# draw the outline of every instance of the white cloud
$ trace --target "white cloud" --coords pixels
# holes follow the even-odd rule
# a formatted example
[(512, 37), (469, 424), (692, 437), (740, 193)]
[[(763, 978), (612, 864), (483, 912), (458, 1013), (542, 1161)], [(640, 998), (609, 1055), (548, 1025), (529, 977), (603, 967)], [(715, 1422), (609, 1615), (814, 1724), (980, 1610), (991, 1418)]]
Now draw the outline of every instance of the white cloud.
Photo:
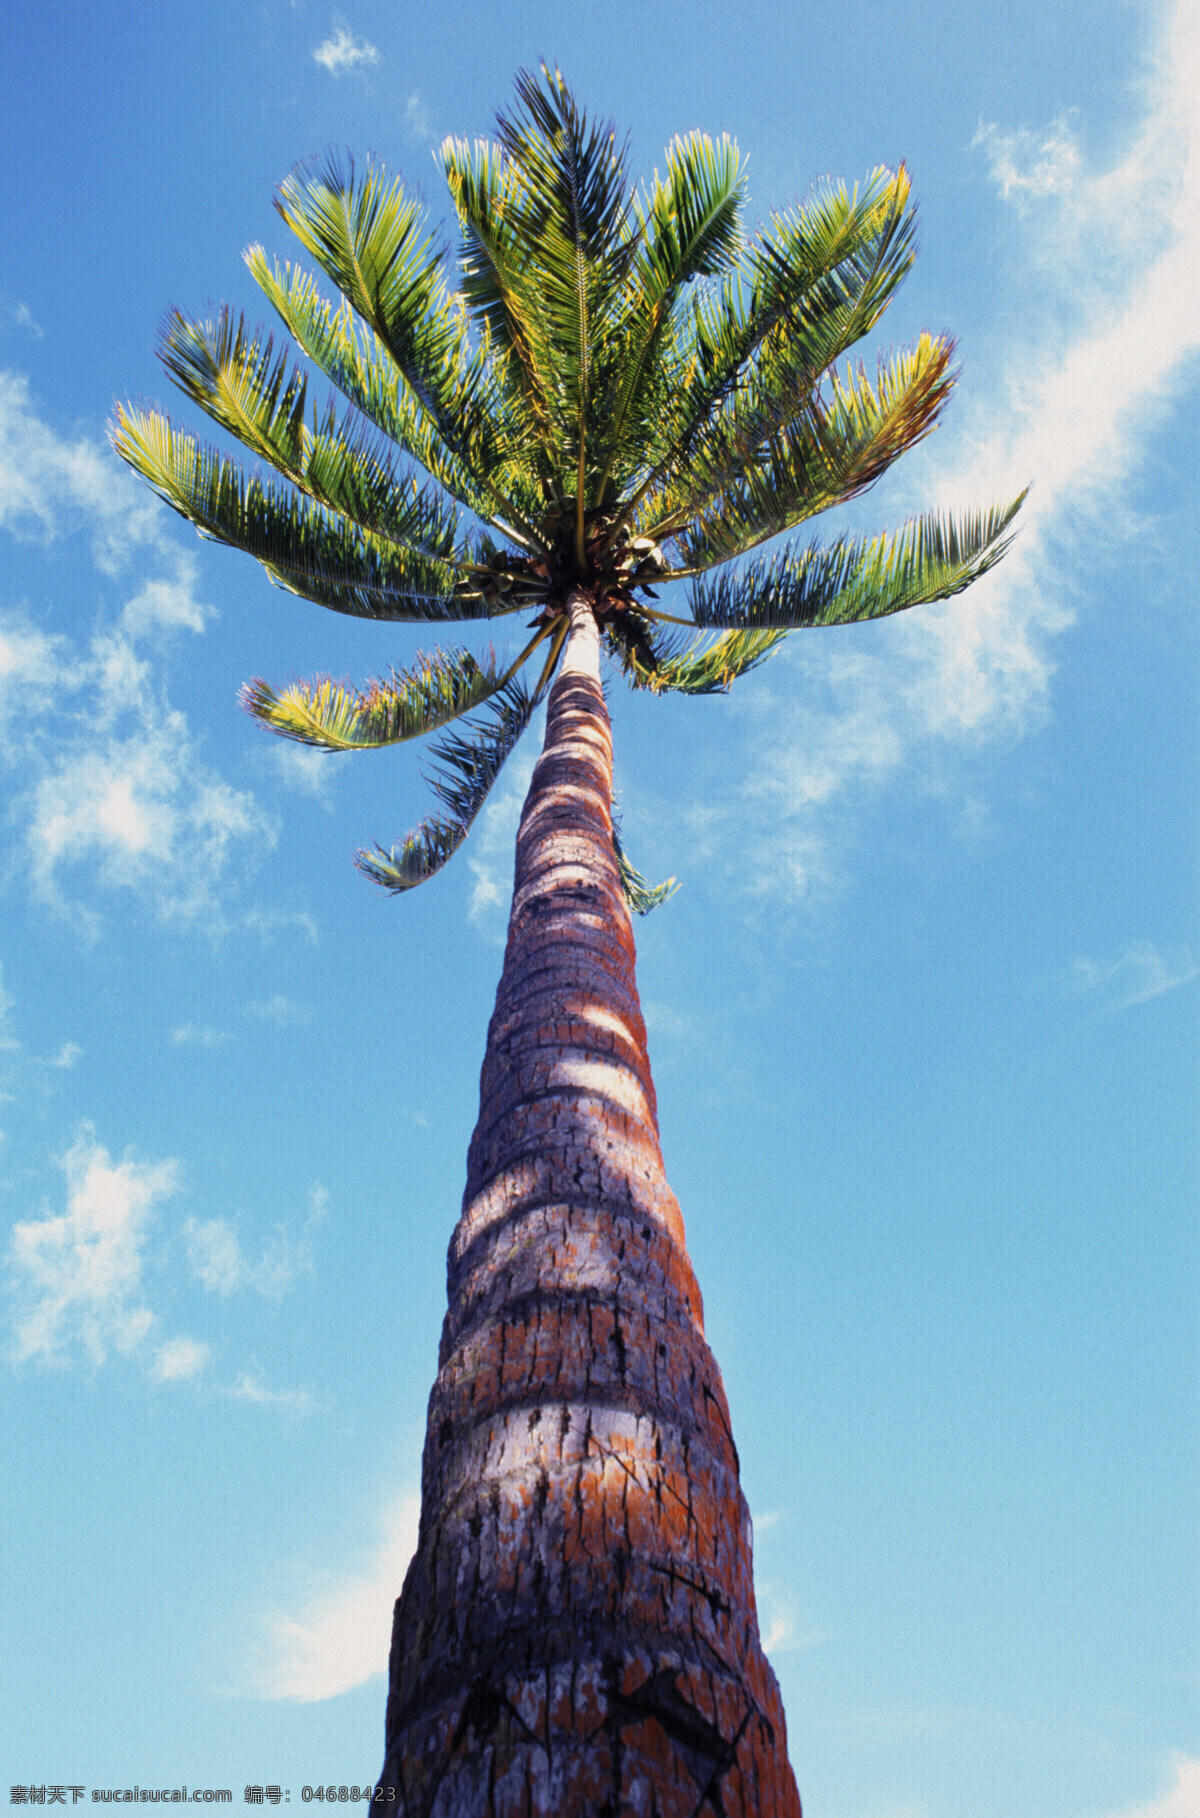
[(1080, 990), (1089, 991), (1112, 984), (1117, 986), (1111, 1008), (1128, 1008), (1160, 996), (1192, 981), (1200, 974), (1200, 966), (1189, 948), (1181, 946), (1172, 957), (1166, 957), (1151, 943), (1132, 944), (1117, 960), (1102, 964), (1084, 956), (1073, 961), (1074, 981)]
[(31, 881), (41, 897), (93, 934), (100, 923), (97, 911), (76, 901), (65, 889), (66, 874), (107, 891), (131, 891), (152, 904), (159, 917), (223, 931), (226, 925), (220, 898), (235, 843), (274, 843), (274, 830), (250, 793), (233, 789), (200, 761), (185, 718), (140, 686), (136, 665), (127, 664), (115, 674), (112, 663), (97, 678), (101, 721), (107, 697), (115, 719), (133, 723), (126, 733), (102, 733), (82, 720), (73, 739), (67, 733), (28, 796), (26, 842)]
[(18, 1040), (12, 1033), (10, 1018), (14, 1002), (13, 998), (5, 989), (2, 982), (2, 967), (0, 967), (0, 1052), (16, 1050), (20, 1045)]
[(114, 573), (136, 547), (159, 542), (162, 508), (148, 489), (140, 485), (107, 448), (85, 436), (68, 442), (38, 417), (31, 401), (27, 379), (13, 372), (0, 372), (0, 525), (18, 535), (48, 542), (85, 524), (93, 531), (96, 561), (105, 572)]
[[(13, 1361), (66, 1365), (80, 1352), (99, 1367), (114, 1353), (139, 1363), (150, 1379), (169, 1384), (193, 1380), (205, 1370), (212, 1352), (208, 1343), (182, 1334), (164, 1338), (146, 1292), (147, 1252), (159, 1218), (159, 1204), (179, 1189), (179, 1164), (172, 1160), (144, 1164), (128, 1156), (115, 1164), (90, 1127), (86, 1125), (61, 1163), (67, 1178), (66, 1212), (15, 1224), (7, 1257), (13, 1300)], [(312, 1233), (327, 1213), (329, 1195), (319, 1183), (310, 1190), (308, 1211), (298, 1237), (281, 1223), (267, 1239), (255, 1261), (245, 1255), (234, 1227), (225, 1219), (186, 1220), (182, 1232), (191, 1273), (208, 1288), (224, 1296), (247, 1286), (269, 1300), (279, 1300), (299, 1274), (312, 1272)], [(274, 1390), (252, 1372), (242, 1372), (231, 1386), (214, 1390), (229, 1398), (304, 1415), (317, 1406), (307, 1390)], [(170, 1253), (160, 1245), (158, 1264)]]
[(298, 1616), (278, 1616), (271, 1621), (266, 1663), (255, 1676), (262, 1697), (310, 1702), (327, 1699), (354, 1688), (387, 1669), (393, 1606), (416, 1546), (420, 1511), (420, 1498), (414, 1495), (402, 1498), (386, 1522), (379, 1547), (363, 1571), (319, 1592)]
[(334, 754), (316, 748), (304, 746), (294, 741), (279, 739), (264, 756), (281, 781), (290, 789), (313, 796), (325, 801), (329, 785), (334, 777), (336, 766), (331, 760)]
[(0, 524), (18, 536), (50, 540), (83, 530), (92, 533), (94, 560), (112, 574), (137, 555), (141, 569), (115, 625), (95, 631), (87, 642), (47, 631), (20, 609), (0, 609), (0, 714), (5, 734), (0, 754), (17, 779), (8, 791), (11, 819), (23, 824), (24, 855), (11, 866), (38, 895), (93, 937), (103, 923), (96, 895), (132, 892), (161, 918), (223, 932), (227, 926), (224, 903), (234, 883), (233, 855), (274, 843), (274, 829), (250, 793), (233, 788), (204, 763), (184, 715), (171, 707), (154, 663), (138, 643), (182, 628), (200, 633), (211, 610), (196, 597), (197, 564), (164, 536), (161, 508), (108, 449), (84, 435), (71, 442), (38, 417), (23, 377), (0, 372)]
[(830, 1638), (829, 1632), (801, 1629), (797, 1600), (790, 1590), (769, 1581), (755, 1587), (763, 1651), (772, 1657), (817, 1646)]
[(669, 1004), (654, 1000), (644, 1000), (642, 1006), (643, 1014), (648, 1034), (657, 1038), (679, 1040), (687, 1038), (692, 1033), (692, 1020)]
[(177, 1027), (171, 1031), (171, 1042), (176, 1045), (192, 1045), (211, 1047), (218, 1045), (228, 1039), (226, 1032), (188, 1023)]
[[(1023, 203), (1022, 246), (1049, 288), (1038, 315), (1027, 300), (1006, 367), (988, 387), (976, 366), (946, 429), (910, 461), (908, 484), (926, 476), (908, 508), (960, 508), (1012, 497), (1032, 480), (1018, 542), (998, 568), (957, 599), (863, 629), (793, 640), (740, 699), (752, 756), (747, 785), (712, 793), (690, 819), (698, 856), (736, 825), (739, 870), (750, 886), (796, 896), (825, 889), (835, 873), (828, 810), (836, 802), (841, 827), (853, 802), (876, 797), (902, 775), (939, 792), (961, 769), (961, 756), (998, 737), (1018, 738), (1045, 718), (1054, 666), (1051, 641), (1073, 621), (1067, 558), (1129, 529), (1121, 498), (1166, 402), (1194, 381), (1200, 338), (1200, 111), (1200, 13), (1180, 3), (1169, 24), (1147, 91), (1147, 108), (1119, 159), (1105, 170), (1089, 167), (1067, 120), (1025, 138), (985, 127), (981, 134), (1000, 192)], [(796, 686), (772, 690), (789, 670)]]
[[(42, 711), (52, 703), (56, 692), (69, 692), (79, 684), (74, 667), (73, 652), (68, 640), (43, 632), (22, 612), (10, 611), (0, 621), (0, 726), (15, 715)], [(4, 753), (11, 761), (12, 751), (9, 745)]]
[(225, 1295), (230, 1294), (249, 1280), (251, 1272), (243, 1255), (236, 1232), (226, 1219), (217, 1218), (200, 1223), (193, 1218), (188, 1220), (184, 1228), (189, 1266), (196, 1277), (208, 1289)]
[(408, 97), (405, 105), (404, 122), (404, 136), (408, 141), (423, 144), (431, 144), (434, 139), (427, 110), (419, 94), (415, 92)]
[(111, 1350), (127, 1357), (140, 1351), (156, 1318), (144, 1301), (142, 1275), (143, 1250), (160, 1202), (178, 1189), (178, 1164), (172, 1160), (141, 1164), (128, 1156), (117, 1164), (86, 1126), (61, 1162), (67, 1181), (66, 1212), (14, 1225), (9, 1253), (17, 1309), (14, 1319), (15, 1359), (63, 1363), (79, 1348), (97, 1365), (103, 1364)]
[(244, 1015), (255, 1020), (272, 1023), (276, 1027), (282, 1029), (304, 1025), (312, 1020), (313, 1013), (311, 1007), (294, 1002), (280, 992), (269, 999), (252, 1001), (245, 1006)]
[(36, 322), (28, 305), (22, 302), (17, 305), (13, 312), (13, 319), (17, 325), (26, 329), (37, 339), (44, 339), (44, 329)]
[(328, 39), (321, 43), (312, 53), (313, 59), (335, 77), (346, 71), (362, 64), (375, 65), (380, 61), (377, 48), (364, 39), (356, 39), (345, 24), (339, 24)]
[(71, 1070), (82, 1055), (83, 1050), (77, 1043), (67, 1041), (61, 1045), (56, 1055), (38, 1063), (47, 1067), (60, 1070)]
[(290, 911), (253, 909), (244, 915), (241, 922), (244, 927), (259, 934), (265, 942), (269, 937), (286, 928), (294, 927), (302, 933), (309, 944), (316, 945), (318, 938), (318, 927), (312, 916), (302, 911)]
[(1147, 1802), (1123, 1808), (1117, 1813), (1111, 1814), (1111, 1818), (1200, 1818), (1200, 1759), (1179, 1753), (1170, 1759), (1175, 1781), (1165, 1793)]
[(158, 630), (187, 629), (197, 633), (202, 632), (208, 619), (214, 616), (212, 608), (196, 600), (193, 591), (196, 579), (196, 567), (192, 557), (179, 556), (173, 580), (158, 578), (148, 580), (123, 608), (121, 622), (124, 631), (134, 637)]
[(152, 1372), (159, 1380), (171, 1382), (191, 1379), (203, 1369), (210, 1354), (209, 1348), (206, 1344), (187, 1338), (177, 1338), (167, 1342), (159, 1348), (156, 1354)]
[(242, 1373), (232, 1387), (224, 1392), (235, 1400), (246, 1401), (254, 1405), (281, 1408), (298, 1415), (305, 1415), (314, 1411), (317, 1405), (307, 1390), (275, 1390), (262, 1383), (258, 1377), (249, 1373)]
[(776, 1528), (784, 1518), (785, 1511), (777, 1509), (752, 1514), (753, 1531), (755, 1535), (766, 1533)]
[(226, 1297), (247, 1287), (269, 1300), (280, 1300), (300, 1274), (312, 1274), (313, 1264), (311, 1235), (314, 1227), (326, 1214), (328, 1195), (319, 1185), (312, 1190), (309, 1214), (297, 1239), (282, 1222), (264, 1242), (258, 1260), (253, 1262), (245, 1253), (234, 1224), (221, 1216), (201, 1222), (191, 1217), (184, 1226), (188, 1260), (193, 1274), (205, 1288)]
[(1004, 134), (995, 124), (981, 124), (973, 143), (984, 147), (991, 175), (1005, 200), (1021, 201), (1066, 193), (1073, 187), (1080, 169), (1080, 153), (1069, 118), (1064, 116), (1038, 134), (1027, 129)]

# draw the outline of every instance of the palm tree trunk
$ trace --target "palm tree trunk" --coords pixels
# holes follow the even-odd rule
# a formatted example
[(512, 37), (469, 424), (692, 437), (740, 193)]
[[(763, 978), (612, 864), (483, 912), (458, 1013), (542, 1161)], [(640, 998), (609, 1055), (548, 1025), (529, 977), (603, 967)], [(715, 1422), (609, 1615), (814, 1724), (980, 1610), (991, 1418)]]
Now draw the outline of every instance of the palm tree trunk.
[(703, 1337), (700, 1294), (685, 1250), (682, 1216), (663, 1175), (654, 1096), (634, 975), (634, 943), (611, 838), (611, 733), (598, 675), (598, 630), (586, 595), (575, 593), (566, 657), (550, 697), (545, 743), (521, 818), (507, 950), (489, 1034), (463, 1208), (449, 1251), (449, 1302), (428, 1418), (419, 1545), (395, 1611), (383, 1777), (405, 1818), (800, 1818), (778, 1686), (760, 1647), (753, 1590), (749, 1522), (720, 1374)]

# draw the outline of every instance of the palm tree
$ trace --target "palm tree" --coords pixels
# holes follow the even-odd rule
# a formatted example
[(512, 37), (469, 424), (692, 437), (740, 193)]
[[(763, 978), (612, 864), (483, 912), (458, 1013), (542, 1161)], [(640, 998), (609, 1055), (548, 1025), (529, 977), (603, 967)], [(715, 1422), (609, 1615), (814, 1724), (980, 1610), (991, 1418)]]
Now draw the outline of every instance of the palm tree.
[(443, 649), (358, 690), (328, 681), (244, 690), (247, 709), (275, 733), (330, 751), (378, 749), (479, 713), (434, 743), (437, 810), (399, 844), (357, 855), (366, 874), (394, 893), (429, 879), (456, 850), (539, 702), (549, 696), (545, 740), (521, 819), (507, 950), (488, 1040), (462, 1214), (449, 1249), (449, 1303), (428, 1419), (419, 1545), (395, 1610), (383, 1785), (411, 1818), (478, 1818), (478, 1814), (768, 1818), (799, 1814), (779, 1692), (757, 1635), (749, 1523), (720, 1375), (703, 1336), (701, 1301), (661, 1157), (629, 917), (663, 898), (624, 858), (613, 821), (610, 726), (600, 679), (601, 648), (635, 690), (724, 692), (796, 630), (875, 618), (959, 592), (998, 559), (1019, 501), (955, 521), (928, 515), (889, 534), (767, 544), (804, 520), (860, 494), (935, 426), (953, 385), (950, 343), (928, 334), (869, 373), (845, 356), (878, 322), (914, 259), (914, 221), (906, 172), (877, 171), (860, 188), (829, 187), (747, 236), (738, 149), (696, 133), (674, 142), (650, 185), (634, 187), (612, 129), (589, 121), (556, 72), (518, 78), (516, 108), (497, 119), (497, 145), (448, 140), (440, 152), (461, 232), (457, 291), (417, 203), (379, 169), (328, 160), (299, 166), (279, 189), (278, 210), (342, 295), (335, 307), (305, 271), (250, 248), (246, 260), (293, 340), (350, 404), (313, 406), (292, 350), (223, 309), (215, 320), (166, 319), (160, 352), (173, 381), (278, 477), (251, 474), (150, 408), (119, 410), (115, 447), (201, 534), (249, 552), (285, 590), (360, 618), (442, 624), (522, 615), (529, 637), (514, 660)]

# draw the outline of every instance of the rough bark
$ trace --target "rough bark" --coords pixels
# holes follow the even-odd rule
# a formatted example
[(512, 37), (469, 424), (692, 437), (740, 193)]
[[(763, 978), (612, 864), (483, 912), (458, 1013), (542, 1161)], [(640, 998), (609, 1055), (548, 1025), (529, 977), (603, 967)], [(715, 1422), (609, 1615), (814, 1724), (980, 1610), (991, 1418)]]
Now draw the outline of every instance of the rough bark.
[(700, 1294), (686, 1253), (681, 1212), (664, 1176), (644, 1028), (634, 978), (634, 944), (611, 839), (611, 740), (599, 679), (597, 630), (585, 597), (574, 595), (567, 657), (550, 697), (546, 738), (521, 819), (507, 951), (488, 1039), (461, 1218), (449, 1248), (447, 1312), (428, 1418), (419, 1545), (395, 1611), (383, 1776), (407, 1818), (800, 1818), (778, 1686), (760, 1647), (751, 1572), (751, 1532), (720, 1374), (703, 1336)]

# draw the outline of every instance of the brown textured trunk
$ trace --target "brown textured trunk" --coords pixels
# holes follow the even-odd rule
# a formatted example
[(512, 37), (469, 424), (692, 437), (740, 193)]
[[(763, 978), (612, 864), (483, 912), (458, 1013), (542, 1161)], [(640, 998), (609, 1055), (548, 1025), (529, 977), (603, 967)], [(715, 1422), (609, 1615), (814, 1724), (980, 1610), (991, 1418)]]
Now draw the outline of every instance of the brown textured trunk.
[(719, 1371), (703, 1336), (700, 1294), (685, 1249), (682, 1217), (664, 1176), (643, 1023), (634, 978), (634, 944), (611, 839), (611, 739), (599, 678), (597, 628), (585, 596), (576, 593), (564, 667), (551, 693), (545, 743), (521, 818), (507, 951), (489, 1034), (462, 1214), (449, 1251), (449, 1302), (428, 1418), (419, 1545), (395, 1611), (383, 1784), (408, 1818), (800, 1818), (778, 1686), (760, 1647), (752, 1581), (750, 1527)]

